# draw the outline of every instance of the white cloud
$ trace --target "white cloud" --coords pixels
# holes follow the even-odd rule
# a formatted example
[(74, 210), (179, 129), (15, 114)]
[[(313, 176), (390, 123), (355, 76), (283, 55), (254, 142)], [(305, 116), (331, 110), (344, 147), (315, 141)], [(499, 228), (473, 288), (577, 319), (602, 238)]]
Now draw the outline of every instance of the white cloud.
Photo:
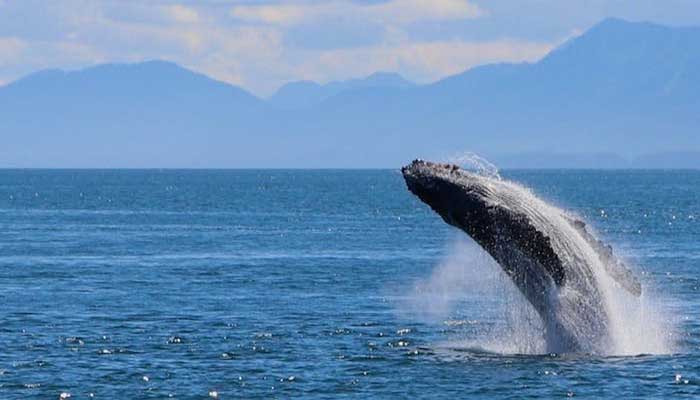
[(279, 5), (243, 5), (233, 7), (230, 12), (231, 16), (246, 22), (274, 24), (288, 25), (298, 23), (308, 19), (314, 18), (328, 11), (328, 5), (320, 5), (316, 6), (306, 5), (287, 5), (281, 4)]
[(360, 48), (331, 50), (319, 53), (300, 66), (298, 72), (309, 79), (332, 80), (345, 78), (349, 72), (358, 76), (367, 75), (377, 71), (398, 71), (410, 78), (422, 82), (429, 82), (450, 75), (462, 72), (466, 69), (486, 63), (535, 61), (551, 50), (554, 45), (547, 43), (538, 43), (513, 40), (502, 40), (483, 42), (471, 42), (459, 40), (449, 40), (445, 41), (421, 42), (406, 42), (394, 45), (382, 45)]
[(164, 10), (167, 16), (177, 22), (184, 23), (196, 23), (200, 21), (199, 14), (195, 9), (181, 5), (172, 5), (164, 7)]
[(322, 19), (335, 18), (345, 18), (399, 25), (422, 21), (456, 20), (477, 18), (487, 13), (475, 4), (464, 0), (392, 0), (385, 2), (364, 4), (356, 3), (346, 0), (335, 0), (324, 3), (269, 4), (253, 5), (239, 5), (231, 8), (230, 15), (235, 18), (246, 22), (285, 25), (293, 25)]
[(7, 56), (11, 56), (21, 51), (26, 47), (26, 43), (24, 40), (14, 37), (0, 37), (0, 57)]
[(375, 4), (367, 7), (367, 11), (368, 15), (376, 15), (386, 22), (405, 23), (428, 20), (454, 20), (478, 18), (485, 15), (486, 12), (471, 2), (460, 0), (393, 0), (388, 2)]
[(0, 67), (11, 63), (20, 56), (21, 53), (25, 50), (27, 46), (26, 42), (20, 39), (12, 37), (0, 37)]

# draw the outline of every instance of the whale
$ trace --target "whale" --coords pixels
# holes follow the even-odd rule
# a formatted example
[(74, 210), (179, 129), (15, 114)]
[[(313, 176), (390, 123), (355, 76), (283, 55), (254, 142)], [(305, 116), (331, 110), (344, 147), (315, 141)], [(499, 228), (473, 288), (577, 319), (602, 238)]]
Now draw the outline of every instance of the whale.
[(641, 295), (642, 287), (635, 275), (613, 252), (612, 247), (598, 239), (582, 219), (541, 199), (526, 187), (511, 181), (466, 170), (454, 164), (436, 163), (418, 159), (400, 169), (408, 189), (434, 211), (448, 224), (466, 233), (493, 258), (542, 319), (547, 353), (567, 353), (576, 352), (603, 354), (612, 344), (613, 338), (611, 319), (610, 290), (624, 291), (633, 298)]

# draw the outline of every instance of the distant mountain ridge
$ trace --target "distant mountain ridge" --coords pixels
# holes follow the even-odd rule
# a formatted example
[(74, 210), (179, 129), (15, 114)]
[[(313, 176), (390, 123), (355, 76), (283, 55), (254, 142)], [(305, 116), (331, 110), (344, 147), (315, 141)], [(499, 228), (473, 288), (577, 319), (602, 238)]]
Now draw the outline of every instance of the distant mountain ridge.
[[(536, 63), (483, 65), (428, 85), (414, 85), (396, 74), (382, 73), (359, 79), (321, 85), (307, 81), (287, 84), (269, 99), (261, 99), (236, 86), (220, 82), (168, 62), (154, 61), (136, 64), (107, 64), (72, 72), (54, 70), (38, 72), (0, 88), (0, 131), (4, 145), (0, 149), (0, 166), (35, 167), (396, 167), (415, 157), (442, 159), (468, 149), (495, 160), (502, 159), (510, 167), (521, 165), (552, 167), (565, 165), (624, 167), (700, 167), (700, 136), (700, 28), (678, 28), (608, 19), (559, 47)], [(582, 154), (576, 162), (560, 155)], [(613, 158), (595, 156), (614, 153)]]
[(289, 83), (283, 86), (274, 93), (269, 99), (270, 103), (277, 107), (289, 109), (296, 109), (312, 107), (332, 97), (341, 93), (355, 90), (387, 88), (410, 88), (417, 85), (407, 80), (397, 73), (381, 72), (377, 72), (364, 78), (341, 81), (333, 81), (323, 85), (310, 81), (298, 81)]

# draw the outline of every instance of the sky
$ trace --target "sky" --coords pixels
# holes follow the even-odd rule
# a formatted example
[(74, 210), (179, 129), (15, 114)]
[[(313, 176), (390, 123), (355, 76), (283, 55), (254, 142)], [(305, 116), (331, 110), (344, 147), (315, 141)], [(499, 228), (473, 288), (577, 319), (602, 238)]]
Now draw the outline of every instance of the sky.
[(261, 97), (269, 96), (284, 83), (299, 80), (325, 82), (366, 76), (377, 71), (397, 72), (418, 83), (427, 83), (485, 63), (535, 61), (560, 44), (609, 16), (635, 21), (647, 20), (673, 26), (700, 25), (700, 0), (594, 0), (578, 1), (556, 0), (357, 0), (242, 1), (232, 0), (171, 1), (167, 0), (0, 0), (0, 86), (35, 71), (50, 68), (76, 69), (107, 62), (136, 62), (155, 59), (168, 60), (244, 88)]

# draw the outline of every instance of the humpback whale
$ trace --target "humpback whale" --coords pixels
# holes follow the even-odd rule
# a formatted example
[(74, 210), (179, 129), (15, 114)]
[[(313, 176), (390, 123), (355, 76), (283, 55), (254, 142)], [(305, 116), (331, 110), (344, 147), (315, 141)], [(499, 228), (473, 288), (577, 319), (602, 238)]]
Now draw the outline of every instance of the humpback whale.
[(627, 291), (633, 296), (640, 296), (642, 288), (635, 276), (613, 253), (612, 248), (596, 238), (583, 221), (540, 199), (523, 186), (495, 177), (489, 177), (464, 170), (455, 165), (416, 160), (401, 169), (409, 190), (441, 216), (446, 223), (462, 230), (491, 255), (540, 316), (545, 328), (544, 335), (548, 352), (557, 353), (569, 352), (604, 353), (611, 345), (612, 340), (610, 307), (606, 292), (610, 287)]

